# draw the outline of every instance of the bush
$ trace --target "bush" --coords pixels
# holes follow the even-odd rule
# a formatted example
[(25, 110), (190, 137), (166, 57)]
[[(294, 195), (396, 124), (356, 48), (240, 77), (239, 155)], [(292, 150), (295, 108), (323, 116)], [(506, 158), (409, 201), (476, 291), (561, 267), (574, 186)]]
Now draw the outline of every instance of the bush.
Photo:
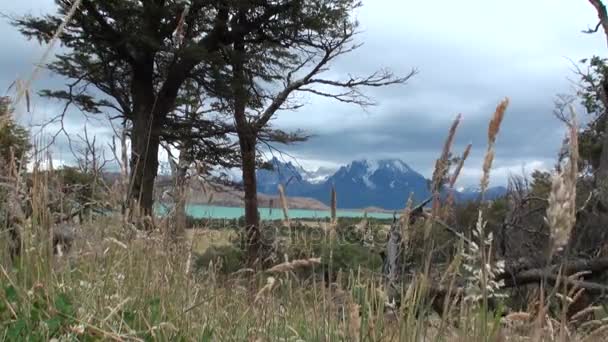
[[(284, 261), (285, 257), (289, 260), (315, 258), (320, 257), (322, 261), (321, 266), (316, 268), (316, 274), (338, 273), (361, 270), (365, 273), (369, 271), (380, 272), (382, 264), (380, 251), (385, 245), (379, 245), (370, 247), (364, 244), (363, 235), (353, 232), (354, 227), (348, 228), (344, 227), (337, 229), (337, 233), (331, 237), (321, 228), (292, 224), (292, 228), (276, 225), (266, 226), (262, 239), (265, 248), (271, 256), (264, 266), (268, 268)], [(196, 258), (195, 265), (196, 269), (201, 270), (208, 267), (211, 261), (218, 271), (225, 273), (235, 272), (242, 268), (245, 260), (245, 253), (241, 243), (242, 236), (237, 236), (230, 245), (218, 246), (211, 246), (201, 255)], [(311, 270), (303, 270), (295, 273), (304, 278), (312, 275)]]
[(212, 262), (216, 269), (223, 273), (232, 273), (241, 269), (244, 264), (244, 251), (234, 244), (232, 245), (210, 246), (203, 254), (196, 257), (194, 268), (199, 271), (206, 269)]
[(10, 115), (12, 111), (10, 107), (10, 103), (7, 97), (0, 97), (0, 161), (5, 165), (9, 165), (9, 162), (12, 155), (15, 159), (15, 166), (19, 169), (22, 162), (27, 163), (27, 155), (32, 148), (29, 131), (13, 121)]

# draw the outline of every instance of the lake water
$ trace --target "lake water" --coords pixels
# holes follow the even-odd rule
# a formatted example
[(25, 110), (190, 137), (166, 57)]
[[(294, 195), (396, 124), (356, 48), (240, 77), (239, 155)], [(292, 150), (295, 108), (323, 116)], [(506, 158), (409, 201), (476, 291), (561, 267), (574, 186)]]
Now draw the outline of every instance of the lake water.
[[(235, 219), (244, 216), (244, 208), (216, 206), (197, 204), (189, 204), (186, 209), (188, 215), (197, 218), (210, 218)], [(330, 217), (330, 211), (326, 210), (317, 210), (289, 209), (289, 218), (294, 219), (298, 218), (305, 219), (321, 219)], [(283, 219), (282, 209), (273, 208), (272, 210), (268, 208), (259, 208), (261, 219), (268, 220)], [(363, 217), (364, 211), (346, 210), (338, 210), (336, 214), (339, 217)], [(390, 213), (370, 213), (366, 214), (372, 218), (389, 219), (394, 216)]]

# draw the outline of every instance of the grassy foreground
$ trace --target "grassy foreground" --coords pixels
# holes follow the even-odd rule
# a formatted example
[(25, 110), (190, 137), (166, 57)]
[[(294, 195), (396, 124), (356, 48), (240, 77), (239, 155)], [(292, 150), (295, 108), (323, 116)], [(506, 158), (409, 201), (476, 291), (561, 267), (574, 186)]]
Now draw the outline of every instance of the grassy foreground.
[(434, 313), (423, 299), (427, 283), (422, 275), (403, 290), (401, 307), (392, 310), (386, 303), (380, 279), (361, 269), (342, 270), (331, 285), (314, 272), (303, 278), (297, 268), (326, 267), (312, 259), (294, 263), (284, 263), (265, 271), (241, 270), (227, 275), (216, 262), (195, 270), (191, 246), (206, 249), (211, 245), (198, 239), (220, 245), (228, 243), (222, 231), (202, 230), (196, 234), (188, 233), (192, 242), (170, 243), (159, 233), (126, 233), (116, 218), (104, 218), (99, 221), (83, 226), (72, 250), (64, 256), (51, 257), (47, 246), (28, 247), (13, 266), (3, 261), (0, 277), (0, 340), (13, 341), (82, 341), (103, 340), (126, 341), (496, 341), (531, 341), (602, 340), (600, 330), (576, 336), (558, 322), (532, 313), (514, 313), (502, 318), (462, 304), (446, 303), (452, 314), (442, 319)]

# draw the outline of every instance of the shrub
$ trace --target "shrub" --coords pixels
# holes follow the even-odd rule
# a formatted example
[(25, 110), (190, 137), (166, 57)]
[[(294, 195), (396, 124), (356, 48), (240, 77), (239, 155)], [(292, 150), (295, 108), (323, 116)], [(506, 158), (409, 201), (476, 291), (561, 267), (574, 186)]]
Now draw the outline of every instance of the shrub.
[(196, 258), (194, 266), (196, 270), (200, 271), (206, 269), (212, 262), (215, 268), (215, 269), (225, 273), (232, 273), (238, 271), (244, 264), (244, 251), (235, 244), (231, 245), (210, 246), (204, 253)]

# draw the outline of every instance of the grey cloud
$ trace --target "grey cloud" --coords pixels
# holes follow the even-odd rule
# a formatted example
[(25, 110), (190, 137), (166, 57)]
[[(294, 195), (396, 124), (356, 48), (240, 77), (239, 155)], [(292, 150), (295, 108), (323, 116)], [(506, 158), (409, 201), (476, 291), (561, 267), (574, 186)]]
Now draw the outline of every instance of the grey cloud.
[[(448, 8), (455, 6), (453, 14), (448, 10), (436, 11), (431, 9), (435, 4), (421, 3), (407, 11), (383, 11), (385, 2), (367, 2), (360, 16), (364, 29), (361, 38), (365, 45), (335, 65), (329, 77), (345, 77), (349, 74), (364, 74), (388, 65), (398, 74), (406, 74), (413, 66), (420, 71), (406, 86), (372, 90), (368, 92), (381, 104), (364, 113), (356, 108), (316, 99), (300, 113), (286, 113), (276, 122), (279, 126), (289, 128), (300, 127), (317, 134), (310, 142), (286, 149), (301, 158), (319, 158), (319, 154), (335, 162), (344, 163), (356, 158), (400, 157), (429, 177), (435, 159), (440, 151), (450, 123), (457, 113), (463, 113), (463, 121), (456, 137), (455, 151), (462, 151), (468, 142), (473, 142), (473, 153), (467, 167), (471, 176), (480, 168), (485, 147), (488, 121), (498, 101), (507, 95), (512, 99), (498, 141), (495, 164), (498, 181), (505, 183), (508, 171), (519, 172), (523, 166), (550, 167), (560, 146), (564, 128), (551, 114), (555, 94), (573, 91), (567, 77), (573, 77), (570, 59), (575, 60), (601, 52), (606, 42), (601, 35), (584, 35), (579, 31), (595, 21), (593, 10), (586, 3), (555, 6), (548, 3), (511, 2), (508, 6), (489, 5), (486, 0), (444, 4)], [(469, 12), (468, 9), (501, 10), (492, 12)], [(425, 8), (430, 17), (422, 14), (419, 8)]]
[[(365, 43), (359, 50), (336, 61), (326, 78), (346, 78), (349, 74), (364, 75), (386, 66), (401, 76), (416, 68), (420, 71), (407, 85), (378, 89), (369, 89), (367, 93), (380, 104), (364, 111), (359, 108), (316, 97), (302, 97), (307, 106), (296, 112), (284, 112), (273, 122), (275, 126), (286, 129), (302, 128), (315, 135), (309, 142), (282, 148), (301, 159), (303, 165), (313, 168), (319, 165), (337, 165), (361, 158), (399, 157), (428, 177), (441, 149), (449, 126), (457, 113), (463, 113), (463, 120), (456, 137), (454, 150), (460, 153), (469, 142), (473, 142), (473, 153), (463, 173), (463, 184), (473, 184), (477, 182), (487, 138), (486, 133), (488, 121), (497, 103), (505, 96), (511, 97), (511, 105), (507, 113), (498, 139), (493, 181), (504, 184), (509, 172), (519, 172), (523, 166), (551, 168), (565, 129), (551, 116), (554, 95), (572, 91), (568, 78), (574, 77), (569, 59), (576, 60), (605, 52), (606, 43), (603, 34), (584, 35), (580, 31), (596, 23), (596, 16), (592, 7), (586, 2), (568, 2), (515, 0), (507, 2), (476, 0), (436, 2), (421, 1), (409, 3), (397, 0), (366, 0), (357, 15), (362, 25), (358, 41)], [(0, 54), (0, 91), (17, 77), (27, 76), (43, 51), (35, 42), (27, 42), (11, 27), (0, 19), (0, 31), (3, 35), (3, 48), (11, 53)], [(52, 0), (27, 0), (0, 5), (0, 11), (11, 13), (40, 13), (53, 8)], [(62, 104), (35, 99), (33, 117), (23, 116), (26, 121), (37, 122), (60, 111)], [(63, 79), (43, 74), (34, 85), (35, 89), (63, 86)], [(78, 112), (71, 112), (66, 122), (69, 132), (80, 132), (86, 121)], [(107, 140), (111, 133), (106, 124), (89, 122), (89, 131)], [(62, 152), (66, 149), (65, 142), (55, 147)]]

